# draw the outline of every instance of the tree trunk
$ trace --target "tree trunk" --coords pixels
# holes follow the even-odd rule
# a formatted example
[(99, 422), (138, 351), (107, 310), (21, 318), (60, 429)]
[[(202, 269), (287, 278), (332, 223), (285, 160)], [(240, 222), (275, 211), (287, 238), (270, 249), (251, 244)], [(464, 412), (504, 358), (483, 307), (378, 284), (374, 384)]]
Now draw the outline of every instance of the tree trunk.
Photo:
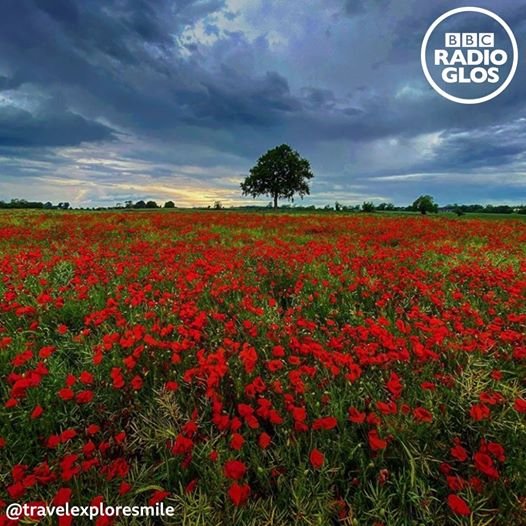
[(275, 210), (278, 206), (278, 196), (276, 193), (274, 196), (274, 204), (273, 206)]

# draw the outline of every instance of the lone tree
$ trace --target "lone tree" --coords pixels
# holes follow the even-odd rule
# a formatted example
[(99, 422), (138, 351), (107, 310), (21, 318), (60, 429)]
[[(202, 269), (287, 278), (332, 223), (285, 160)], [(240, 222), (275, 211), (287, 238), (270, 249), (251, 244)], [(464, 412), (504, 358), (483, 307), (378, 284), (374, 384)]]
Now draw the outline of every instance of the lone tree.
[(436, 213), (438, 210), (438, 205), (434, 201), (433, 197), (429, 195), (422, 195), (416, 199), (412, 205), (412, 209), (419, 212), (424, 215), (428, 212), (432, 212)]
[(363, 202), (362, 207), (362, 211), (367, 213), (374, 212), (376, 208), (373, 202)]
[(269, 151), (260, 157), (256, 165), (250, 170), (250, 174), (241, 185), (243, 195), (249, 195), (253, 197), (264, 195), (270, 196), (273, 200), (273, 207), (277, 208), (279, 199), (284, 198), (293, 201), (295, 193), (301, 197), (311, 194), (308, 182), (313, 176), (309, 161), (303, 158), (288, 145), (282, 144)]

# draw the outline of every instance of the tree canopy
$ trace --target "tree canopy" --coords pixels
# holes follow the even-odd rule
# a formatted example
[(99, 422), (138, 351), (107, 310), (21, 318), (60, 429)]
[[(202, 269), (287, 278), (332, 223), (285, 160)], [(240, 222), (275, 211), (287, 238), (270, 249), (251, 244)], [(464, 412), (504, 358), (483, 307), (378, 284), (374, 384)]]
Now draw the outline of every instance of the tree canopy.
[(260, 157), (255, 166), (250, 170), (250, 174), (241, 184), (242, 194), (254, 197), (264, 195), (272, 197), (274, 209), (278, 207), (278, 199), (287, 199), (293, 201), (296, 194), (302, 197), (311, 193), (308, 182), (313, 176), (309, 161), (303, 158), (287, 144), (283, 144), (268, 151)]
[(419, 211), (420, 213), (424, 215), (428, 212), (438, 212), (438, 205), (434, 201), (433, 197), (429, 195), (421, 195), (414, 201), (412, 207), (415, 211)]

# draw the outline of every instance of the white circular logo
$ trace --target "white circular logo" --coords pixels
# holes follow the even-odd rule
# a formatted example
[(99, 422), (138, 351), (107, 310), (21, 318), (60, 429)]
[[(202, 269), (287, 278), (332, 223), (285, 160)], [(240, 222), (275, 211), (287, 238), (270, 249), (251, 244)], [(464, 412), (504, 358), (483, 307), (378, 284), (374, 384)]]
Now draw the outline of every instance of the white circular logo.
[[(426, 78), (435, 91), (450, 101), (462, 104), (480, 104), (495, 98), (505, 90), (511, 82), (516, 72), (518, 63), (518, 48), (516, 39), (509, 25), (500, 17), (489, 10), (478, 7), (461, 7), (446, 12), (434, 21), (427, 31), (423, 40), (421, 50), (421, 63)], [(463, 13), (483, 15), (478, 21), (483, 27), (471, 27), (474, 23), (473, 16), (470, 22), (469, 33), (458, 28), (459, 19), (458, 15)], [(451, 27), (449, 31), (439, 30), (439, 26), (447, 21)], [(433, 56), (427, 57), (431, 51)]]

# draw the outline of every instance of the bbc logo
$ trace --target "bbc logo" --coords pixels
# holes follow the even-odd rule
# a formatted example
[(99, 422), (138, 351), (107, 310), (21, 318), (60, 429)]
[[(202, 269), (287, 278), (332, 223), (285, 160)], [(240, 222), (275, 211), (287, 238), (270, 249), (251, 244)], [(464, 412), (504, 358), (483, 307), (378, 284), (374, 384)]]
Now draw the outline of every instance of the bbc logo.
[(445, 48), (493, 48), (495, 44), (495, 37), (494, 33), (445, 33)]

